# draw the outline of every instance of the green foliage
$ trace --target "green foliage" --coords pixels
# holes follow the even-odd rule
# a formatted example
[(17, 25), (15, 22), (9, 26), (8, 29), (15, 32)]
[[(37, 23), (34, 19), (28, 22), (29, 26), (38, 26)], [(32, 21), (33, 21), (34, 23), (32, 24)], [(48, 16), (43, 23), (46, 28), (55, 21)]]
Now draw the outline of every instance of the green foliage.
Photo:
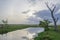
[(35, 40), (46, 40), (44, 39), (51, 40), (60, 40), (60, 33), (58, 32), (53, 31), (49, 31), (47, 35), (47, 33), (46, 30), (45, 32), (39, 33), (38, 37), (35, 38)]
[(49, 26), (50, 21), (46, 20), (42, 21), (41, 20), (39, 26), (42, 27), (46, 28), (44, 29), (46, 30), (50, 29), (48, 28)]
[[(30, 27), (37, 27), (37, 25), (28, 25), (16, 24), (9, 24), (7, 28), (7, 26), (0, 28), (0, 34), (4, 34), (12, 31), (18, 30)], [(2, 25), (1, 23), (0, 25)]]

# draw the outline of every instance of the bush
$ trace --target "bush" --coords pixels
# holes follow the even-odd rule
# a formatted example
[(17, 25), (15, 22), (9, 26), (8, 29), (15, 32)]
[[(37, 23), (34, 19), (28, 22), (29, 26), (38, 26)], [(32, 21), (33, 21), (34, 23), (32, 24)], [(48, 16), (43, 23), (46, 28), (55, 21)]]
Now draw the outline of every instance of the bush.
[(52, 40), (52, 39), (49, 35), (45, 35), (45, 36), (40, 39), (42, 40)]

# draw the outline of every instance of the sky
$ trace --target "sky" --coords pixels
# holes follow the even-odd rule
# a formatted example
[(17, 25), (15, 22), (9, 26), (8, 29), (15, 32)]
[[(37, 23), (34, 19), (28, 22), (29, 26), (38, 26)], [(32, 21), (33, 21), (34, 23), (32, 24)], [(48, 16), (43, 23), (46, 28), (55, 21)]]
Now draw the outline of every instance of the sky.
[(39, 24), (39, 21), (42, 21), (44, 19), (50, 19), (48, 20), (52, 19), (50, 13), (50, 12), (46, 6), (45, 3), (49, 3), (48, 4), (50, 8), (54, 8), (52, 7), (53, 5), (53, 4), (57, 6), (55, 10), (54, 15), (57, 19), (58, 16), (59, 19), (57, 23), (60, 24), (60, 0), (0, 0), (0, 22), (1, 24), (3, 19), (4, 20), (8, 19), (8, 23), (11, 24)]

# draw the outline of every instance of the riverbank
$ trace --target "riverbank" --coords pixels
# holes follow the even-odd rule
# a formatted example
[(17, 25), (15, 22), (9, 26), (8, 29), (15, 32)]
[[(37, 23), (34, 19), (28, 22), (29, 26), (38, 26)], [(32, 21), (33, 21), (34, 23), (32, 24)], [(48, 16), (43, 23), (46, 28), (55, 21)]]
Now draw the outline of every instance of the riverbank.
[(38, 37), (38, 33), (44, 32), (44, 28), (38, 27), (31, 27), (23, 29), (10, 32), (9, 32), (6, 34), (0, 35), (0, 40), (33, 40), (33, 37), (34, 39), (37, 35)]
[(30, 27), (37, 27), (37, 25), (27, 25), (15, 24), (11, 24), (9, 25), (6, 27), (7, 26), (0, 27), (0, 34), (4, 34), (12, 31), (18, 30)]
[[(54, 30), (53, 26), (52, 28), (49, 29), (51, 30), (43, 32), (38, 34), (38, 37), (35, 38), (35, 40), (47, 40), (47, 39), (51, 40), (60, 40), (60, 31), (57, 31), (58, 32), (54, 31)], [(58, 29), (60, 30), (60, 26), (58, 26)], [(48, 38), (46, 39), (44, 38)]]

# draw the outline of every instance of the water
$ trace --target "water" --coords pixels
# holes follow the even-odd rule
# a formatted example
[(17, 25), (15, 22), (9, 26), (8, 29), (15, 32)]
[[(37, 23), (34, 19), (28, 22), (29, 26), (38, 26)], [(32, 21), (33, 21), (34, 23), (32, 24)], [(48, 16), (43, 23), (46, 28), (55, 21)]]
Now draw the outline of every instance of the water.
[(18, 30), (11, 32), (10, 32), (6, 34), (0, 35), (0, 40), (28, 40), (32, 39), (37, 36), (39, 36), (37, 34), (44, 31), (44, 28), (35, 28), (29, 27), (31, 28), (21, 29), (23, 30)]

